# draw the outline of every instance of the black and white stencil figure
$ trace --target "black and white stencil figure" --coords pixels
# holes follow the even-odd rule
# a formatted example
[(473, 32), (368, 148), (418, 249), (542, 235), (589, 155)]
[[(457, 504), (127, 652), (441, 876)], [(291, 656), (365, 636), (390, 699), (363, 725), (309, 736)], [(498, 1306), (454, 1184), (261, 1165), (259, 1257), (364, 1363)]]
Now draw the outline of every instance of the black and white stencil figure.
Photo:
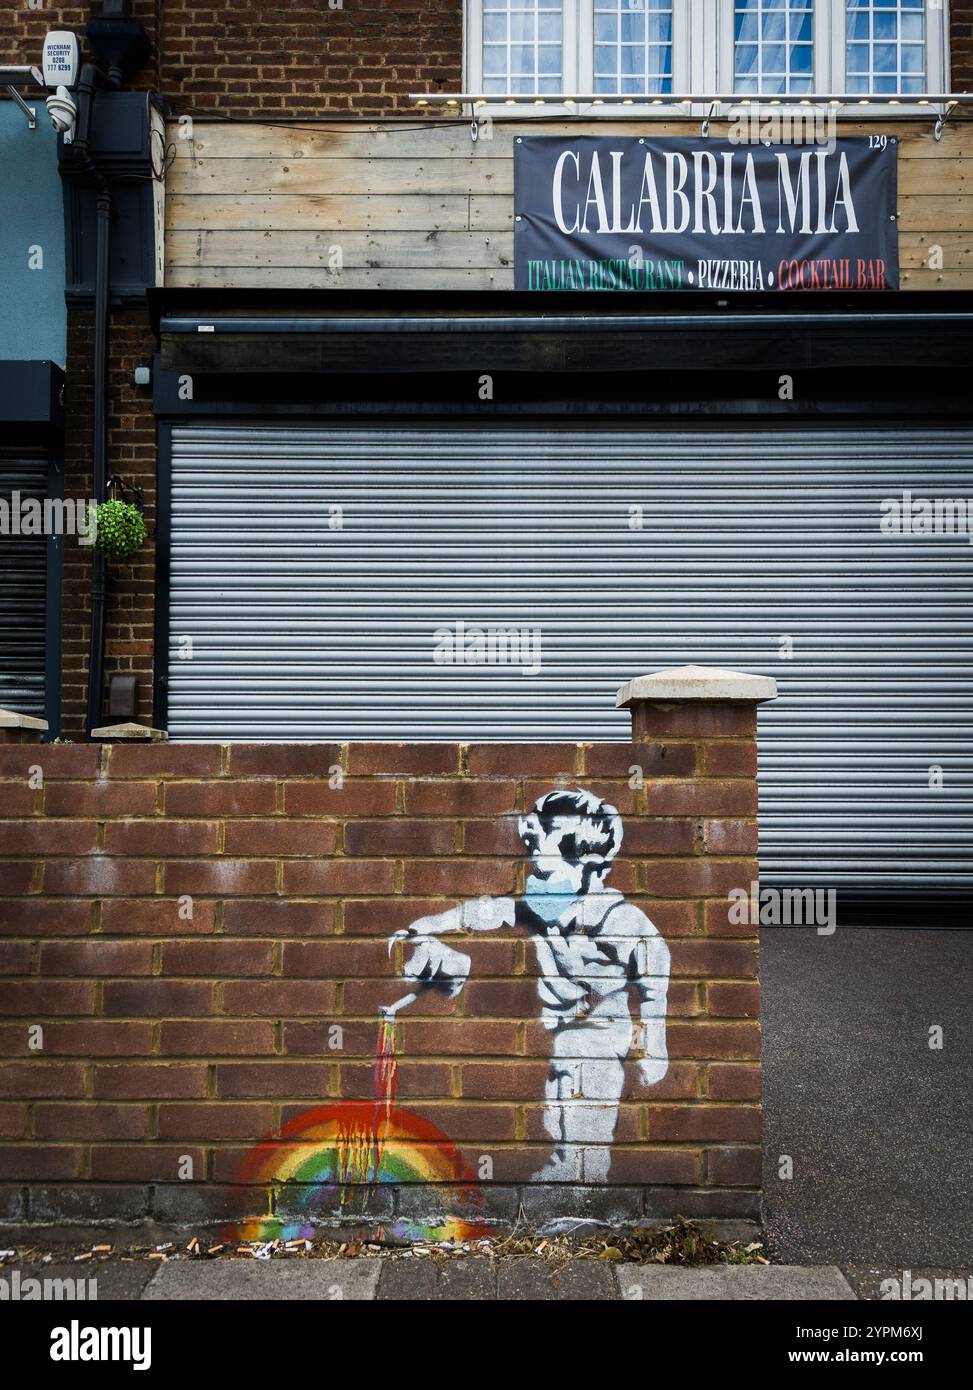
[(440, 988), (456, 998), (470, 973), (471, 959), (438, 940), (443, 933), (458, 931), (482, 932), (517, 926), (528, 930), (536, 953), (541, 1021), (551, 1035), (551, 1061), (545, 1089), (544, 1123), (555, 1147), (547, 1163), (533, 1176), (536, 1181), (607, 1182), (626, 1059), (633, 1046), (632, 996), (638, 1005), (634, 1040), (640, 1078), (645, 1085), (657, 1084), (668, 1072), (665, 1022), (671, 953), (647, 915), (605, 883), (622, 842), (622, 820), (616, 809), (589, 792), (576, 789), (546, 793), (517, 825), (532, 864), (522, 898), (481, 898), (417, 921), (389, 940), (408, 939), (416, 944), (403, 973), (414, 989), (383, 1011), (388, 1018), (415, 1000), (422, 988)]

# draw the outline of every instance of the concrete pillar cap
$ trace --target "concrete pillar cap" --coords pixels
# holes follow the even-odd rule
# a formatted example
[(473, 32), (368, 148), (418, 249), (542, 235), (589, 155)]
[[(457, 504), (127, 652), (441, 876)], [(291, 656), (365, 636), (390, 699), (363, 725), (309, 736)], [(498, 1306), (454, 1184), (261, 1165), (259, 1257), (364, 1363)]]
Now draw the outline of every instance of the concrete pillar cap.
[(111, 741), (165, 741), (168, 737), (167, 732), (130, 722), (96, 728), (91, 731), (92, 740)]
[(49, 726), (46, 720), (22, 714), (6, 709), (0, 709), (0, 728), (33, 730), (42, 732), (46, 732)]
[(715, 702), (764, 702), (777, 697), (777, 684), (774, 678), (743, 672), (690, 664), (637, 677), (623, 685), (618, 692), (616, 706), (625, 707), (637, 702), (665, 704), (702, 701)]

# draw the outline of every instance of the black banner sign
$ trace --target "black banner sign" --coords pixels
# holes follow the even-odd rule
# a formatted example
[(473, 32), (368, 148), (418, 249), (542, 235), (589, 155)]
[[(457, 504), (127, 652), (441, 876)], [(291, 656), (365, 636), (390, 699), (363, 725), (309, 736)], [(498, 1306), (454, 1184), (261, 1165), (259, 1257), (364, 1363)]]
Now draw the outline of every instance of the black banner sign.
[(515, 141), (515, 288), (527, 290), (875, 290), (899, 288), (896, 206), (896, 141), (884, 135), (834, 140), (829, 145), (740, 143), (699, 137), (664, 139), (598, 136), (520, 137)]

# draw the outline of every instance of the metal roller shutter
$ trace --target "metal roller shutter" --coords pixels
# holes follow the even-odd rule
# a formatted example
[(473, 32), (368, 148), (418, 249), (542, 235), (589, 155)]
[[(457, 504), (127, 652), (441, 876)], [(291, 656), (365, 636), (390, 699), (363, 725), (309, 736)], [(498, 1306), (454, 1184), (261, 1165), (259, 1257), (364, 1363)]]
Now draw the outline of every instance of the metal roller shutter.
[[(973, 551), (964, 537), (893, 539), (880, 535), (880, 501), (909, 489), (918, 497), (973, 496), (973, 431), (781, 429), (653, 432), (610, 429), (367, 429), (191, 427), (173, 431), (170, 732), (177, 739), (292, 739), (619, 740), (628, 737), (628, 714), (612, 710), (617, 686), (635, 674), (689, 661), (773, 674), (783, 698), (761, 709), (762, 871), (769, 882), (889, 889), (958, 889), (972, 885), (973, 737), (970, 722)], [(436, 666), (433, 631), (460, 619), (467, 623), (539, 626), (543, 669), (533, 676), (508, 667)], [(177, 643), (193, 638), (193, 660), (178, 660)], [(933, 764), (945, 770), (942, 790), (928, 786)], [(328, 526), (332, 507), (342, 508), (343, 529)], [(793, 642), (793, 659), (779, 658), (784, 637)]]
[[(5, 527), (0, 533), (0, 707), (41, 718), (45, 713), (45, 630), (47, 543), (44, 536), (26, 536), (7, 533)], [(19, 493), (22, 498), (44, 499), (47, 495), (48, 465), (46, 455), (0, 445), (0, 497), (11, 506), (13, 494)]]

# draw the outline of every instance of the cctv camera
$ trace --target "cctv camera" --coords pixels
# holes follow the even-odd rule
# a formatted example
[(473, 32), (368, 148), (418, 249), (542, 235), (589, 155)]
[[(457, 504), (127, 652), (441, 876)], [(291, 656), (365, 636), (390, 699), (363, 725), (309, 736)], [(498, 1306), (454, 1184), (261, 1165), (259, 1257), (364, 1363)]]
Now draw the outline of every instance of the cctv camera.
[(71, 142), (73, 128), (77, 117), (77, 107), (67, 88), (63, 85), (58, 87), (56, 93), (47, 98), (46, 105), (54, 129), (63, 135), (66, 143)]

